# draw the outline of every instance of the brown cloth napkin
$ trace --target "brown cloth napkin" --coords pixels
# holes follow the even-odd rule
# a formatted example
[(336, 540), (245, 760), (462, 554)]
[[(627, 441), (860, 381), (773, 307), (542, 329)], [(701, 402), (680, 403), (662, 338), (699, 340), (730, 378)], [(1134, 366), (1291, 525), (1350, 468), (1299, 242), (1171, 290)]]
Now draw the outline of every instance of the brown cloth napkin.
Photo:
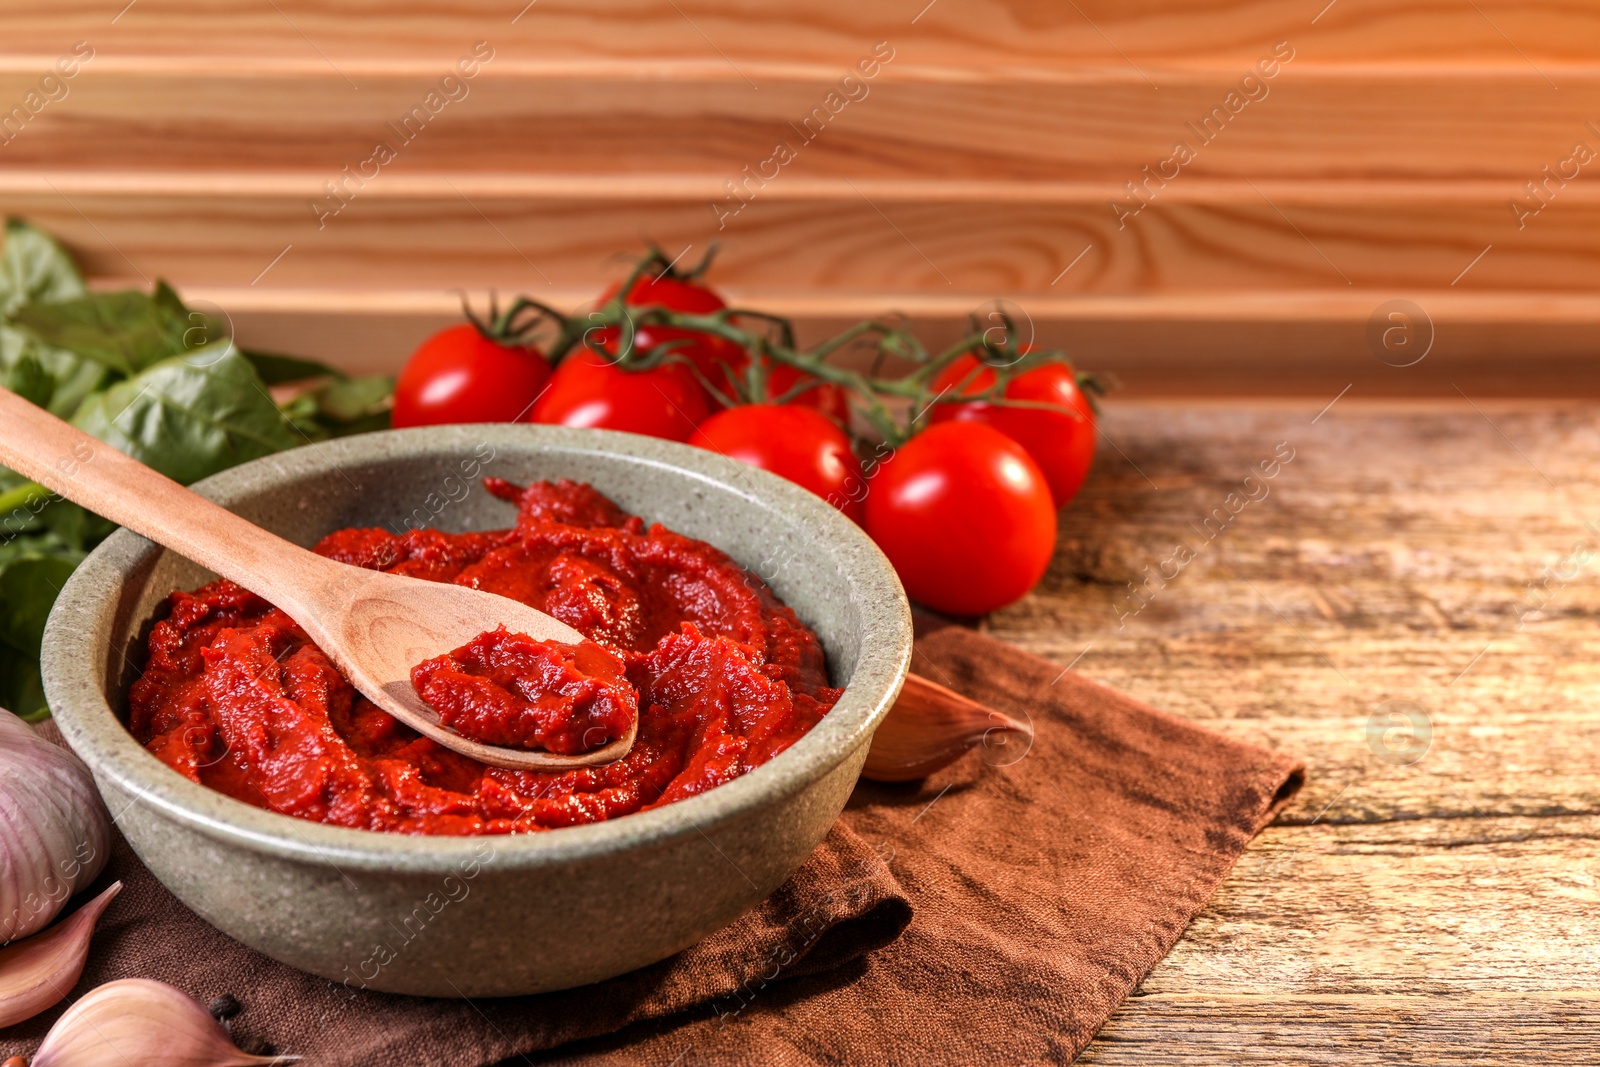
[[(129, 884), (103, 920), (90, 966), (74, 995), (117, 976), (161, 977), (204, 1001), (229, 992), (245, 1006), (232, 1025), (238, 1039), (263, 1038), (314, 1065), (417, 1063), (477, 1067), (496, 1062), (599, 1065), (1068, 1063), (1179, 937), (1254, 835), (1290, 798), (1303, 777), (1299, 763), (1160, 713), (1046, 661), (968, 631), (950, 627), (920, 639), (914, 669), (1013, 716), (1032, 718), (1035, 745), (982, 749), (919, 784), (861, 783), (827, 840), (789, 882), (739, 922), (670, 960), (595, 986), (536, 997), (463, 1002), (358, 994), (276, 964), (213, 930), (165, 893), (123, 847), (111, 873)], [(4, 1054), (31, 1050), (59, 1009), (6, 1034)]]

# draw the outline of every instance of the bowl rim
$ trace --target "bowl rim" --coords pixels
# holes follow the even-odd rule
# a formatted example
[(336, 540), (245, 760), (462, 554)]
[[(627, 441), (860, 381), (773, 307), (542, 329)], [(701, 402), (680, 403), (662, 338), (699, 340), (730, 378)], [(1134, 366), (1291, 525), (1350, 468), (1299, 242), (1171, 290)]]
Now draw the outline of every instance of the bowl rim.
[(84, 651), (80, 635), (95, 632), (115, 608), (110, 595), (135, 568), (152, 563), (165, 549), (122, 527), (89, 554), (64, 585), (47, 623), (40, 655), (47, 700), (64, 737), (96, 774), (168, 817), (214, 839), (312, 865), (444, 875), (482, 858), (483, 842), (492, 842), (495, 869), (544, 867), (669, 846), (684, 837), (737, 822), (823, 778), (867, 742), (897, 696), (911, 662), (912, 626), (909, 604), (891, 564), (861, 528), (824, 500), (780, 477), (686, 444), (614, 431), (517, 424), (478, 424), (379, 431), (327, 441), (250, 461), (198, 482), (191, 488), (224, 505), (342, 467), (454, 454), (484, 442), (498, 449), (619, 457), (736, 493), (749, 506), (816, 529), (816, 538), (834, 542), (851, 600), (884, 608), (881, 632), (868, 632), (842, 698), (822, 721), (782, 754), (731, 782), (659, 808), (593, 824), (527, 834), (452, 836), (411, 835), (328, 825), (257, 808), (182, 777), (137, 743), (104, 696), (96, 679), (110, 651), (102, 645)]

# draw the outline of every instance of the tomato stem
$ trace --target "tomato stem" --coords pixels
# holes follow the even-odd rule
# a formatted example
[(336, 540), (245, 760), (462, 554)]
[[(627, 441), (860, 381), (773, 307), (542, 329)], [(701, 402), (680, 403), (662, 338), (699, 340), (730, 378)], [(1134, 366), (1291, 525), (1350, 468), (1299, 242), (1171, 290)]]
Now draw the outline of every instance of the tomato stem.
[[(653, 248), (636, 264), (615, 295), (584, 316), (563, 316), (547, 306), (522, 296), (498, 323), (522, 336), (548, 318), (560, 327), (548, 358), (557, 363), (579, 345), (627, 370), (645, 371), (671, 360), (688, 364), (710, 394), (727, 407), (736, 399), (783, 404), (825, 384), (845, 389), (852, 409), (888, 446), (897, 447), (926, 426), (939, 405), (980, 402), (1002, 406), (1068, 411), (1076, 419), (1082, 415), (1057, 403), (1006, 398), (1007, 388), (1016, 377), (1047, 363), (1072, 365), (1067, 353), (1058, 349), (1036, 349), (1018, 343), (1016, 323), (1003, 310), (990, 314), (1000, 324), (985, 326), (974, 316), (964, 337), (933, 355), (907, 327), (880, 320), (861, 321), (805, 350), (796, 345), (793, 323), (787, 318), (746, 308), (727, 308), (705, 314), (679, 312), (658, 306), (629, 305), (627, 298), (641, 281), (662, 277), (696, 279), (706, 270), (716, 250), (714, 244), (699, 264), (686, 271), (676, 267), (659, 248)], [(687, 331), (723, 339), (750, 353), (743, 370), (722, 365), (738, 396), (732, 398), (679, 350), (693, 342), (678, 336), (640, 350), (635, 343), (642, 327)], [(866, 374), (829, 362), (837, 352), (864, 342), (875, 348)], [(767, 396), (771, 369), (780, 364), (798, 371), (801, 379), (775, 399)], [(979, 362), (954, 385), (935, 390), (934, 383), (949, 366), (968, 354)], [(1092, 402), (1115, 384), (1114, 379), (1073, 371)], [(882, 363), (891, 357), (913, 364), (909, 371), (895, 378), (880, 374)], [(532, 308), (539, 313), (530, 323), (518, 325), (514, 316)], [(985, 370), (994, 375), (986, 388), (974, 389)], [(745, 328), (750, 319), (768, 326), (760, 332)]]

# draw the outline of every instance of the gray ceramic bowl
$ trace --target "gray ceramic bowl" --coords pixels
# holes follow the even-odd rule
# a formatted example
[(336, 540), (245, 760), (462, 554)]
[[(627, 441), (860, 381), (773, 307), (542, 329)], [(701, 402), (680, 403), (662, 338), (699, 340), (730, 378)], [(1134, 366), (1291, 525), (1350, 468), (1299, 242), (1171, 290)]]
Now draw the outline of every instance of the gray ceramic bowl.
[(302, 545), (340, 527), (428, 525), (455, 531), (509, 526), (514, 510), (478, 484), (487, 475), (518, 482), (561, 477), (589, 482), (630, 511), (717, 546), (768, 582), (820, 636), (842, 699), (821, 724), (783, 754), (742, 778), (682, 802), (597, 825), (497, 838), (410, 837), (326, 826), (256, 809), (186, 780), (147, 753), (127, 732), (121, 718), (152, 618), (170, 591), (195, 587), (214, 575), (126, 530), (115, 533), (80, 566), (60, 596), (45, 633), (42, 660), (49, 702), (63, 734), (89, 766), (127, 841), (161, 881), (197, 913), (233, 937), (285, 963), (355, 987), (438, 996), (494, 996), (546, 991), (593, 982), (666, 958), (729, 923), (780, 885), (826, 834), (857, 780), (873, 732), (896, 697), (907, 670), (912, 638), (908, 605), (892, 568), (867, 537), (826, 503), (783, 480), (701, 450), (628, 434), (495, 424), (383, 432), (317, 445), (243, 465), (199, 483), (201, 493)]

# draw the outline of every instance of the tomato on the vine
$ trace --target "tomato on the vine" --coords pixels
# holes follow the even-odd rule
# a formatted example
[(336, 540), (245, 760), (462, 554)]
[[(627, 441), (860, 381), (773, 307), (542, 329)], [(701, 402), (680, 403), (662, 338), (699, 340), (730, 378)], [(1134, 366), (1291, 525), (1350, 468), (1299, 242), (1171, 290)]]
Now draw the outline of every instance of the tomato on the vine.
[[(712, 386), (729, 399), (739, 399), (739, 386), (750, 362), (750, 353), (736, 342), (713, 334), (676, 327), (645, 325), (637, 330), (632, 348), (643, 353), (658, 344), (677, 341), (672, 350), (691, 362)], [(655, 277), (645, 276), (636, 281), (624, 302), (631, 307), (657, 307), (684, 314), (710, 315), (727, 308), (726, 302), (713, 290), (696, 281), (662, 274)], [(846, 427), (849, 422), (849, 406), (845, 390), (831, 383), (817, 382), (787, 402), (819, 411)], [(802, 382), (816, 380), (788, 364), (770, 363), (767, 378), (767, 399), (777, 399)], [(617, 282), (602, 295), (602, 305), (615, 297), (622, 286)]]
[[(643, 275), (635, 281), (625, 301), (629, 306), (656, 306), (689, 314), (711, 314), (726, 307), (725, 301), (710, 288), (694, 280), (665, 273), (653, 275)], [(616, 282), (609, 286), (600, 299), (602, 304), (609, 302), (620, 292), (622, 283)]]
[(790, 405), (739, 405), (715, 414), (699, 426), (688, 442), (784, 477), (823, 498), (858, 523), (861, 518), (861, 498), (867, 486), (847, 433), (817, 410)]
[(786, 403), (816, 410), (844, 427), (849, 426), (850, 410), (846, 391), (836, 384), (819, 381), (812, 376), (790, 365), (778, 363), (771, 365), (767, 377), (767, 396), (772, 399), (781, 397), (804, 381), (810, 386), (790, 399)]
[[(638, 328), (632, 342), (633, 351), (644, 352), (660, 344), (673, 342), (673, 353), (691, 362), (702, 375), (718, 389), (730, 393), (729, 375), (742, 369), (749, 359), (746, 349), (733, 341), (702, 331), (658, 325), (643, 325)], [(724, 309), (728, 305), (714, 291), (692, 280), (662, 274), (654, 277), (644, 276), (635, 281), (624, 302), (631, 307), (658, 307), (683, 314), (708, 315)], [(599, 301), (606, 304), (620, 292), (621, 283), (611, 285)]]
[(669, 360), (649, 370), (626, 370), (584, 346), (568, 353), (551, 377), (548, 387), (533, 408), (533, 421), (541, 423), (618, 430), (684, 442), (711, 412), (710, 399), (687, 365)]
[[(1069, 364), (1046, 363), (1012, 378), (1003, 394), (1006, 399), (1056, 405), (1056, 409), (1005, 406), (988, 401), (935, 404), (929, 420), (935, 424), (957, 421), (988, 424), (1022, 445), (1044, 474), (1057, 508), (1069, 503), (1087, 477), (1096, 448), (1095, 412)], [(970, 353), (955, 360), (935, 378), (935, 392), (957, 389), (973, 370), (978, 371), (958, 395), (972, 396), (991, 388), (996, 380), (996, 371)]]
[(977, 422), (948, 422), (925, 429), (884, 460), (872, 474), (864, 502), (865, 529), (893, 564), (909, 596), (931, 608), (958, 615), (980, 615), (1000, 608), (1026, 594), (1043, 576), (1053, 554), (1057, 534), (1056, 513), (1044, 475), (1021, 445), (992, 427)]
[(424, 341), (406, 363), (398, 379), (393, 400), (392, 425), (401, 428), (437, 424), (524, 421), (551, 376), (550, 366), (540, 353), (532, 348), (499, 344), (471, 322), (446, 327)]

